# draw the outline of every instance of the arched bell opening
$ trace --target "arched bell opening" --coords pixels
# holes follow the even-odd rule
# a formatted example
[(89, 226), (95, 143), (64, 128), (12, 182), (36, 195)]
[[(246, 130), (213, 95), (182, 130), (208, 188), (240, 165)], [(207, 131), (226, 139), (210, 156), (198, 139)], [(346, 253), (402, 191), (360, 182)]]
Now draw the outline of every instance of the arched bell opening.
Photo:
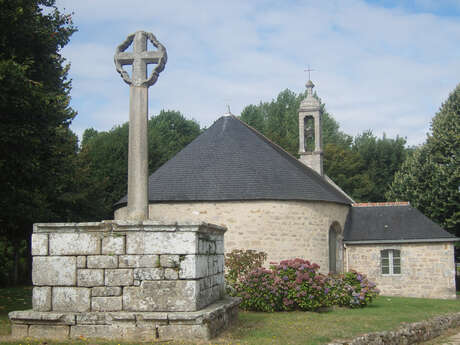
[(304, 151), (307, 152), (314, 152), (315, 150), (315, 120), (313, 116), (308, 116), (304, 117)]

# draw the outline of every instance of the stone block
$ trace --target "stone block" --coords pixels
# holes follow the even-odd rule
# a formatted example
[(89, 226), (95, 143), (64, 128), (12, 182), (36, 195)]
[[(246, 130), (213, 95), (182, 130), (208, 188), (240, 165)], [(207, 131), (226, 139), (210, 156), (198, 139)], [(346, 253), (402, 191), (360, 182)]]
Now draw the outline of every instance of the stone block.
[(179, 273), (177, 268), (165, 268), (164, 273), (164, 278), (167, 280), (172, 280), (179, 279)]
[(207, 241), (205, 239), (201, 238), (199, 238), (198, 243), (198, 250), (197, 254), (204, 254), (202, 255), (208, 254), (207, 251), (208, 247), (207, 246)]
[(13, 323), (11, 326), (12, 334), (11, 332), (11, 337), (14, 338), (23, 338), (28, 337), (28, 331), (29, 325), (23, 324), (17, 324)]
[(76, 285), (76, 257), (43, 257), (37, 256), (33, 258), (32, 279), (34, 285), (39, 286), (43, 285), (48, 286), (71, 286)]
[(128, 233), (126, 237), (126, 250), (127, 254), (195, 254), (198, 249), (198, 242), (196, 233), (192, 232), (137, 232), (133, 233)]
[(37, 286), (33, 288), (32, 305), (34, 311), (45, 311), (43, 312), (51, 311), (51, 287), (39, 287)]
[(204, 291), (202, 290), (206, 289), (205, 282), (205, 278), (200, 279), (198, 280), (199, 286), (200, 291)]
[(134, 270), (134, 279), (142, 281), (147, 280), (159, 280), (164, 278), (164, 269), (162, 268), (137, 268), (135, 269)]
[(204, 277), (208, 275), (208, 256), (204, 255), (186, 255), (180, 263), (179, 276), (180, 279), (195, 279)]
[(217, 265), (218, 273), (223, 272), (224, 272), (225, 264), (225, 259), (224, 255), (217, 255)]
[(103, 325), (107, 324), (111, 322), (109, 315), (110, 314), (95, 312), (88, 312), (86, 313), (82, 313), (76, 314), (76, 324), (79, 325)]
[(91, 289), (87, 288), (77, 287), (54, 287), (52, 294), (52, 305), (53, 311), (72, 312), (86, 312), (90, 311), (90, 299)]
[(64, 339), (68, 338), (70, 326), (64, 325), (51, 325), (43, 324), (41, 325), (30, 325), (29, 330), (29, 336), (31, 337), (43, 339)]
[(216, 255), (211, 255), (209, 256), (208, 257), (208, 275), (213, 275), (218, 273), (218, 260)]
[(203, 339), (207, 340), (211, 338), (211, 335), (208, 328), (205, 324), (193, 325), (187, 325), (175, 324), (173, 325), (169, 325), (159, 326), (159, 338), (162, 339)]
[(83, 255), (100, 254), (101, 248), (101, 241), (98, 235), (94, 234), (86, 233), (51, 233), (49, 236), (49, 255)]
[(153, 232), (151, 241), (145, 241), (144, 248), (145, 254), (159, 254), (163, 253), (170, 254), (195, 254), (197, 251), (197, 245), (198, 239), (196, 233), (192, 232)]
[(153, 324), (168, 324), (169, 314), (165, 312), (144, 312), (135, 314), (136, 316), (136, 320), (138, 323), (142, 321), (146, 323), (143, 324), (145, 325), (149, 322)]
[(118, 297), (92, 297), (91, 302), (91, 307), (92, 311), (97, 312), (102, 312), (121, 311), (122, 309), (122, 297), (120, 296)]
[(105, 285), (108, 286), (126, 286), (133, 285), (133, 269), (108, 269), (106, 270), (105, 271)]
[(126, 328), (124, 331), (124, 338), (129, 339), (135, 339), (136, 341), (143, 342), (150, 342), (154, 343), (157, 342), (156, 331), (155, 325), (151, 324), (146, 325), (142, 325), (136, 324), (136, 328)]
[(104, 286), (106, 287), (95, 287), (91, 289), (91, 295), (93, 298), (96, 297), (101, 297), (120, 296), (122, 293), (122, 288), (113, 286), (108, 287)]
[(119, 268), (130, 268), (151, 267), (160, 267), (160, 260), (158, 255), (119, 255)]
[(77, 338), (81, 337), (88, 338), (96, 338), (115, 339), (123, 337), (123, 328), (114, 327), (113, 325), (77, 325), (71, 327), (70, 334), (70, 338)]
[(87, 259), (87, 267), (90, 268), (117, 268), (118, 266), (118, 260), (117, 256), (107, 255), (99, 255), (95, 256), (88, 256)]
[(86, 268), (86, 256), (77, 256), (77, 268)]
[(77, 272), (77, 285), (80, 286), (86, 287), (103, 286), (104, 284), (104, 273), (103, 269), (79, 269)]
[(126, 236), (126, 253), (129, 254), (135, 254), (140, 255), (144, 254), (144, 241), (145, 233), (141, 232), (135, 232), (133, 233), (128, 233)]
[(134, 313), (126, 312), (118, 312), (116, 313), (112, 313), (108, 314), (110, 318), (110, 320), (114, 322), (118, 322), (118, 324), (121, 324), (122, 322), (133, 321), (137, 321), (136, 316)]
[(31, 250), (32, 256), (47, 255), (48, 255), (48, 234), (34, 234), (36, 233), (32, 234), (31, 246)]
[(111, 235), (102, 238), (102, 254), (125, 254), (125, 237), (123, 236), (119, 236)]
[(123, 291), (123, 302), (124, 310), (129, 311), (193, 311), (197, 310), (197, 301), (199, 294), (199, 287), (197, 281), (177, 280), (169, 281), (145, 281), (138, 287), (126, 287)]
[(71, 313), (48, 312), (44, 312), (29, 310), (22, 311), (14, 311), (9, 313), (8, 315), (12, 323), (26, 324), (37, 323), (60, 324), (67, 325), (71, 325), (75, 324), (75, 314)]
[(209, 245), (209, 253), (212, 255), (216, 254), (216, 243), (214, 241), (210, 241), (208, 245)]
[(179, 267), (179, 255), (160, 255), (160, 263), (161, 267), (167, 268), (165, 267), (172, 268)]

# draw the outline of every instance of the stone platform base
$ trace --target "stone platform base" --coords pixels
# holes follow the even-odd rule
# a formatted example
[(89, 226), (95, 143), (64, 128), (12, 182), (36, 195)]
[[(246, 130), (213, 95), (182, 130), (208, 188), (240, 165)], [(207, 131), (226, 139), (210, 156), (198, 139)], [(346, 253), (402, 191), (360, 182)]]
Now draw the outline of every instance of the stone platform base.
[(227, 297), (210, 305), (202, 310), (191, 312), (86, 312), (82, 313), (62, 312), (40, 312), (31, 310), (10, 312), (9, 317), (12, 323), (12, 336), (20, 338), (25, 337), (56, 339), (77, 338), (81, 337), (88, 338), (123, 339), (144, 341), (178, 339), (211, 339), (237, 320), (239, 299)]

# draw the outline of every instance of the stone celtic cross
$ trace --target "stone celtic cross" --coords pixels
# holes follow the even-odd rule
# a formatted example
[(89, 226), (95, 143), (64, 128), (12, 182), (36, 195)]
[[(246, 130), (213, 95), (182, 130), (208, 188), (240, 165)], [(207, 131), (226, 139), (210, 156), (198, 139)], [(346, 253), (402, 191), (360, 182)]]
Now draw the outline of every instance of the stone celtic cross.
[[(152, 86), (157, 80), (160, 72), (164, 69), (167, 59), (166, 49), (156, 38), (153, 34), (138, 30), (136, 33), (129, 35), (125, 41), (117, 47), (114, 58), (116, 68), (126, 83), (130, 85), (129, 130), (128, 173), (128, 199), (127, 204), (129, 220), (143, 220), (148, 219), (148, 137), (147, 133), (148, 121), (148, 87)], [(156, 64), (150, 76), (147, 75), (147, 64)], [(132, 72), (131, 76), (123, 69), (124, 65), (132, 65)], [(152, 52), (146, 48), (149, 40), (157, 50)], [(133, 52), (124, 51), (133, 43)]]

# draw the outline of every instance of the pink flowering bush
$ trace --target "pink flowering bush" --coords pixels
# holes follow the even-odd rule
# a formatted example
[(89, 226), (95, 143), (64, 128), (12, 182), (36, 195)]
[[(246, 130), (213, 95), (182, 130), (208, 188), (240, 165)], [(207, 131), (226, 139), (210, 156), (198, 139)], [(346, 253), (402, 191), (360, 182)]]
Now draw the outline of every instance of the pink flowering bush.
[(262, 268), (255, 268), (234, 285), (233, 295), (241, 297), (242, 301), (240, 307), (246, 310), (250, 310), (270, 312), (282, 310), (282, 301), (283, 295), (282, 290), (278, 288), (274, 278), (276, 278), (274, 272), (270, 270)]
[(338, 275), (332, 275), (328, 277), (328, 284), (332, 293), (333, 298), (332, 303), (336, 305), (354, 308), (359, 307), (363, 307), (369, 304), (380, 292), (374, 283), (368, 280), (366, 276), (355, 271), (352, 270), (344, 274)]
[(231, 286), (235, 285), (238, 282), (246, 275), (251, 271), (261, 267), (267, 258), (267, 254), (264, 252), (258, 252), (254, 250), (245, 250), (235, 249), (225, 255), (225, 260), (226, 272), (225, 276), (227, 283)]
[(331, 275), (327, 276), (319, 273), (319, 265), (302, 259), (293, 259), (271, 264), (270, 269), (258, 268), (251, 271), (234, 284), (232, 291), (232, 296), (238, 296), (242, 298), (241, 308), (248, 310), (263, 311), (267, 312), (296, 310), (313, 311), (333, 305), (352, 307), (362, 307), (369, 303), (379, 294), (374, 284), (368, 281), (365, 276), (354, 271), (341, 275)]

